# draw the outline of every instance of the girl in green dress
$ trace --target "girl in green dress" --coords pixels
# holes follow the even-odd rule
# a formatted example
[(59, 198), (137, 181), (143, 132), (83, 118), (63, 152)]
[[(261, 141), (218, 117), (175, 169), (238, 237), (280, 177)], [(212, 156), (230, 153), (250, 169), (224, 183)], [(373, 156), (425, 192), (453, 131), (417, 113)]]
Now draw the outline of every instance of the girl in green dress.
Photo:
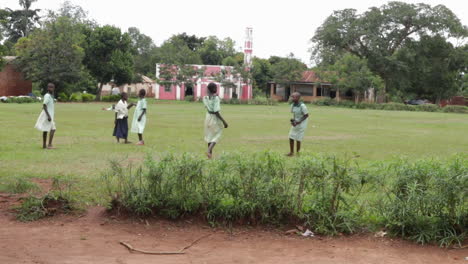
[(307, 127), (307, 123), (309, 115), (308, 110), (306, 106), (303, 102), (300, 102), (300, 97), (301, 97), (300, 93), (296, 92), (291, 95), (293, 103), (291, 106), (291, 111), (293, 114), (293, 119), (291, 119), (291, 128), (289, 134), (290, 151), (286, 156), (294, 156), (294, 141), (296, 141), (297, 147), (296, 152), (299, 153), (301, 147), (301, 143), (304, 137), (305, 131)]
[(203, 98), (203, 102), (205, 107), (207, 111), (205, 121), (205, 140), (208, 145), (207, 156), (210, 160), (212, 157), (212, 152), (214, 147), (221, 137), (223, 128), (227, 128), (228, 126), (227, 122), (224, 120), (220, 114), (220, 98), (216, 95), (217, 87), (215, 83), (209, 83), (207, 89), (208, 87), (208, 95)]
[(147, 103), (145, 97), (146, 93), (146, 89), (141, 89), (139, 92), (139, 100), (136, 107), (132, 123), (131, 132), (136, 133), (137, 133), (139, 138), (139, 142), (135, 145), (144, 145), (143, 137), (143, 133), (146, 125), (146, 115)]

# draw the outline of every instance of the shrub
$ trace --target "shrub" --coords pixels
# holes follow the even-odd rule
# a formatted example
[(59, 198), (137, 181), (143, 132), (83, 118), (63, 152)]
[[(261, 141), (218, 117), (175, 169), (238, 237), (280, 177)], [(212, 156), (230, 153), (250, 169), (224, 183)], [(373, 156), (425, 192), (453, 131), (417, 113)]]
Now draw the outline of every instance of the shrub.
[(58, 99), (61, 102), (68, 102), (70, 97), (66, 94), (67, 93), (62, 92), (60, 94), (59, 92)]
[(82, 94), (82, 100), (83, 102), (87, 102), (94, 101), (96, 96), (92, 94), (87, 93), (83, 93), (85, 94)]
[(82, 94), (80, 93), (72, 93), (69, 98), (69, 101), (72, 102), (78, 102), (82, 101)]
[(121, 98), (121, 96), (119, 95), (106, 95), (101, 97), (101, 101), (108, 102), (116, 102), (120, 100)]
[(398, 111), (415, 111), (415, 107), (410, 105), (406, 105), (401, 103), (386, 103), (385, 105), (384, 103), (382, 108), (383, 110)]
[(185, 96), (184, 100), (188, 102), (194, 102), (195, 100), (194, 96)]
[(39, 197), (30, 196), (24, 199), (24, 200), (20, 206), (16, 208), (17, 215), (16, 216), (18, 220), (25, 222), (29, 221), (33, 221), (49, 216), (51, 216), (62, 213), (69, 213), (74, 209), (69, 200), (62, 196), (58, 195), (54, 193), (47, 193), (45, 196)]
[(312, 102), (312, 104), (320, 106), (324, 106), (337, 105), (337, 101), (331, 98), (322, 98), (324, 99), (319, 99)]
[(468, 107), (464, 106), (452, 105), (448, 105), (450, 106), (443, 107), (442, 110), (443, 112), (448, 113), (468, 113)]
[(440, 111), (440, 107), (438, 105), (434, 104), (424, 104), (422, 105), (418, 105), (414, 106), (415, 110), (417, 111), (432, 112), (436, 112)]

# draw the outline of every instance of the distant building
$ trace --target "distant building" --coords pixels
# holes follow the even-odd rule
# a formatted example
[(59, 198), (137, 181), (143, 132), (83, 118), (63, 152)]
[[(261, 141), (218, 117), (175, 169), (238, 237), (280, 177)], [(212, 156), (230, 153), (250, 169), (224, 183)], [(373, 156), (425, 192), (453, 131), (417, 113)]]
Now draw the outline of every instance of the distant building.
[[(228, 99), (237, 98), (243, 100), (248, 100), (252, 98), (252, 86), (249, 80), (242, 80), (231, 74), (233, 71), (233, 67), (229, 66), (215, 65), (187, 65), (195, 68), (197, 70), (203, 70), (203, 74), (197, 77), (193, 77), (191, 81), (193, 85), (189, 84), (173, 85), (163, 85), (156, 83), (155, 86), (155, 93), (154, 97), (157, 99), (170, 100), (184, 100), (185, 96), (192, 96), (195, 98), (200, 98), (207, 95), (207, 87), (210, 82), (215, 82), (218, 86), (218, 96), (223, 99)], [(223, 85), (216, 80), (216, 76), (223, 71), (226, 73), (225, 78), (233, 83), (235, 87), (223, 87)], [(156, 77), (160, 79), (160, 70), (163, 65), (157, 64), (156, 67)]]
[(125, 92), (129, 94), (130, 95), (138, 95), (139, 90), (144, 89), (146, 90), (146, 96), (149, 97), (154, 97), (154, 88), (156, 84), (156, 82), (150, 78), (146, 76), (141, 76), (141, 82), (136, 83), (126, 84), (118, 86), (112, 82), (103, 85), (101, 92), (101, 95), (110, 95), (112, 91), (112, 89), (116, 87), (119, 89), (119, 93)]
[(0, 96), (14, 96), (27, 95), (32, 93), (32, 82), (24, 79), (23, 75), (16, 67), (13, 63), (13, 61), (16, 57), (11, 56), (7, 56), (2, 58), (6, 63), (0, 72)]
[[(270, 98), (279, 101), (288, 101), (291, 94), (295, 92), (300, 92), (303, 101), (310, 102), (317, 100), (327, 98), (336, 99), (337, 101), (344, 100), (355, 100), (355, 95), (351, 90), (341, 91), (330, 83), (319, 78), (314, 71), (303, 71), (301, 79), (291, 83), (289, 88), (274, 82), (269, 82), (268, 87), (270, 91)], [(359, 100), (369, 102), (374, 102), (375, 97), (374, 88), (370, 88), (365, 91), (364, 97)]]

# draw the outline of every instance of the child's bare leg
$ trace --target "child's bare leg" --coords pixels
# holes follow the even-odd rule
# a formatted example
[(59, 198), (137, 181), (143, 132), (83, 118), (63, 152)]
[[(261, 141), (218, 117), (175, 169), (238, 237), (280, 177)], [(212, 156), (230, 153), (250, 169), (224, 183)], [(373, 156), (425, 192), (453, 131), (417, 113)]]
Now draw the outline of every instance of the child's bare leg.
[(46, 147), (51, 148), (53, 147), (52, 145), (52, 141), (54, 138), (55, 133), (55, 129), (50, 131), (49, 140), (49, 146)]
[(294, 140), (290, 138), (289, 140), (290, 148), (290, 152), (286, 155), (289, 156), (293, 156), (294, 154)]
[(213, 149), (216, 144), (216, 142), (212, 142), (208, 144), (208, 150), (207, 154), (208, 158), (210, 158), (211, 160), (212, 156), (212, 153)]
[(44, 149), (47, 148), (47, 143), (46, 145), (47, 139), (47, 132), (43, 132), (43, 147)]
[(297, 147), (297, 151), (296, 151), (298, 154), (301, 148), (301, 141), (296, 141)]

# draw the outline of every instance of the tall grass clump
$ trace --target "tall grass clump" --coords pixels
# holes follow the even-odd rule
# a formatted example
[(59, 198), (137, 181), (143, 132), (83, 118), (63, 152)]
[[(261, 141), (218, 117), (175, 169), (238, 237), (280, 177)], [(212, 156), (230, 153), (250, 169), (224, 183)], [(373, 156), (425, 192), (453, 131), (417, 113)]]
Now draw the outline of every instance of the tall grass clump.
[(455, 244), (461, 245), (462, 241), (467, 238), (468, 226), (468, 163), (466, 157), (460, 156), (454, 158), (447, 162), (443, 162), (435, 160), (423, 160), (412, 162), (405, 160), (400, 160), (389, 166), (385, 177), (389, 179), (383, 189), (382, 206), (380, 211), (385, 227), (394, 235), (411, 239), (423, 244), (435, 241), (444, 246)]

